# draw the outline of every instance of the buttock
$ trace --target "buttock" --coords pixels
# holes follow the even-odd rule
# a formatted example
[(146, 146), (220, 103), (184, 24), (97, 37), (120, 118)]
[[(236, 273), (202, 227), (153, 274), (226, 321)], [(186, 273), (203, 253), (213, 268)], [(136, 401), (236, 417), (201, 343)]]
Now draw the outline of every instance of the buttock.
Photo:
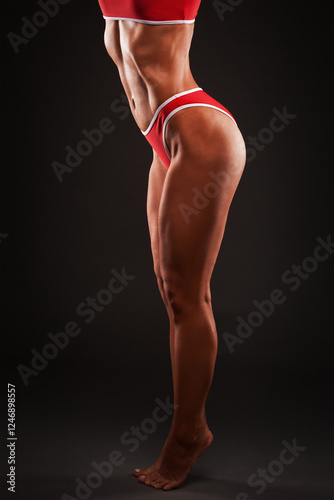
[(198, 87), (173, 95), (159, 106), (154, 115), (148, 128), (142, 132), (165, 166), (169, 168), (171, 161), (171, 154), (166, 142), (166, 128), (169, 121), (176, 113), (187, 108), (198, 107), (202, 107), (211, 108), (223, 113), (236, 123), (235, 119), (229, 111), (221, 104)]

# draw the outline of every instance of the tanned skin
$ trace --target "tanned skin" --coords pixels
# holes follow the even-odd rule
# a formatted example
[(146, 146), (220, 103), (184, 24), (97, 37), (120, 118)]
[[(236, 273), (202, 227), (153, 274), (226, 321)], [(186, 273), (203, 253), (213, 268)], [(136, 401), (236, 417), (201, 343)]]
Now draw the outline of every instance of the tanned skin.
[[(213, 436), (206, 423), (205, 404), (213, 375), (217, 351), (217, 334), (211, 304), (210, 281), (223, 236), (229, 208), (244, 168), (246, 159), (245, 144), (237, 125), (225, 114), (207, 107), (192, 107), (178, 112), (170, 119), (166, 128), (166, 142), (171, 153), (171, 164), (168, 169), (154, 152), (149, 177), (147, 201), (147, 213), (154, 267), (160, 293), (166, 308), (170, 324), (170, 345), (175, 409), (169, 435), (156, 462), (150, 467), (132, 472), (142, 484), (160, 489), (169, 490), (179, 487), (183, 483), (197, 459), (211, 444)], [(116, 64), (135, 120), (141, 130), (146, 130), (158, 106), (172, 95), (198, 87), (190, 71), (189, 52), (194, 28), (194, 24), (164, 25), (149, 25), (128, 21), (106, 20), (105, 45), (109, 54)], [(202, 209), (193, 207), (194, 191), (204, 193), (209, 187), (214, 194)], [(182, 210), (185, 205), (195, 209), (187, 218)], [(213, 178), (223, 180), (212, 189)]]

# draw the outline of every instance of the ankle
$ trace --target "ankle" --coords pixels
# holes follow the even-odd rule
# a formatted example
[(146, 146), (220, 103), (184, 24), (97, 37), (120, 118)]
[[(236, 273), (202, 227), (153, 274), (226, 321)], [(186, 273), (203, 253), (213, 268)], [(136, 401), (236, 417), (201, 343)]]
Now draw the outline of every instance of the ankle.
[(173, 436), (180, 445), (185, 447), (189, 447), (197, 444), (199, 440), (201, 440), (204, 434), (208, 431), (208, 427), (206, 422), (200, 424), (194, 425), (183, 425), (185, 424), (179, 425), (173, 425), (171, 431)]

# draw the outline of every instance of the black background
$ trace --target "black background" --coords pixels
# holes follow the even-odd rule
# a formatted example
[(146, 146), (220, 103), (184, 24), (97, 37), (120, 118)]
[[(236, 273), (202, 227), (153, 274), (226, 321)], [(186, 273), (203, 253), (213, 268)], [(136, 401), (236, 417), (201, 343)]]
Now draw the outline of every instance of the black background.
[[(85, 478), (92, 470), (91, 461), (104, 461), (112, 450), (121, 449), (127, 460), (90, 497), (104, 499), (167, 494), (139, 485), (130, 475), (132, 467), (152, 464), (167, 434), (170, 418), (133, 453), (120, 444), (121, 433), (151, 416), (157, 398), (172, 397), (167, 318), (155, 283), (146, 217), (146, 193), (151, 151), (124, 104), (117, 101), (124, 94), (116, 70), (103, 45), (104, 22), (97, 1), (71, 0), (15, 54), (6, 34), (21, 34), (24, 16), (30, 20), (41, 8), (36, 1), (1, 1), (2, 114), (1, 202), (2, 322), (2, 482), (3, 499), (15, 497), (6, 491), (6, 383), (16, 384), (17, 410), (17, 499), (59, 499), (64, 492), (75, 497), (75, 477)], [(271, 484), (260, 498), (324, 500), (331, 497), (332, 410), (332, 255), (293, 290), (282, 279), (282, 274), (312, 255), (319, 237), (326, 240), (332, 229), (333, 54), (333, 10), (331, 1), (242, 1), (220, 19), (211, 1), (203, 1), (197, 18), (191, 53), (192, 70), (197, 84), (232, 111), (247, 142), (268, 126), (276, 108), (297, 116), (248, 163), (233, 202), (219, 259), (212, 280), (212, 293), (219, 343), (216, 372), (207, 407), (209, 425), (215, 436), (214, 444), (197, 464), (183, 488), (170, 494), (178, 498), (207, 498), (234, 499), (244, 490), (251, 499), (259, 497), (247, 483), (248, 476), (278, 457), (284, 439), (307, 447), (306, 451)], [(235, 335), (238, 315), (245, 319), (255, 308), (253, 301), (267, 300), (274, 289), (281, 289), (287, 298), (231, 355), (223, 338), (224, 331)], [(30, 367), (33, 348), (40, 352), (49, 341), (47, 334), (61, 332), (68, 321), (76, 321), (82, 332), (25, 385), (16, 368), (20, 364)], [(60, 182), (51, 164), (55, 161), (65, 163), (66, 145), (75, 148), (83, 138), (82, 129), (93, 130), (104, 117), (112, 120), (115, 129)], [(112, 268), (120, 272), (122, 268), (135, 277), (89, 324), (75, 312), (78, 305), (107, 286)]]

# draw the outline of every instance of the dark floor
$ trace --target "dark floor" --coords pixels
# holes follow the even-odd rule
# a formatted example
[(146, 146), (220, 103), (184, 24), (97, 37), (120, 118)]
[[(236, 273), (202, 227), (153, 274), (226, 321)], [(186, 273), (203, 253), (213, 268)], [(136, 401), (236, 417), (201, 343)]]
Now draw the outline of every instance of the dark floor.
[[(120, 443), (121, 435), (133, 426), (142, 425), (145, 419), (151, 417), (158, 397), (164, 403), (168, 397), (168, 385), (159, 388), (159, 382), (141, 374), (140, 381), (146, 389), (141, 395), (135, 387), (126, 394), (114, 389), (111, 400), (100, 399), (100, 407), (83, 392), (80, 397), (76, 394), (76, 411), (72, 405), (70, 393), (55, 394), (52, 405), (47, 407), (36, 396), (33, 406), (25, 408), (26, 415), (20, 424), (17, 452), (18, 461), (16, 500), (70, 500), (74, 498), (106, 500), (173, 496), (172, 498), (186, 500), (216, 498), (222, 500), (253, 500), (259, 497), (263, 500), (333, 500), (333, 431), (328, 410), (329, 393), (321, 381), (323, 374), (318, 374), (318, 379), (304, 375), (286, 375), (277, 383), (277, 376), (225, 371), (218, 365), (208, 404), (208, 420), (215, 437), (213, 444), (195, 465), (188, 479), (180, 489), (170, 492), (158, 491), (140, 484), (130, 473), (135, 468), (148, 466), (154, 461), (167, 435), (171, 417), (158, 424), (156, 430), (140, 442), (136, 451), (130, 451), (133, 445)], [(95, 470), (91, 463), (108, 460), (110, 453), (116, 450), (120, 451), (125, 460), (96, 488), (75, 494), (76, 478), (84, 480)], [(291, 446), (295, 439), (298, 446), (307, 449), (299, 452), (293, 463), (284, 466), (282, 470), (273, 468), (276, 477), (269, 474), (269, 480), (263, 493), (258, 493), (260, 486), (247, 484), (248, 477), (260, 468), (271, 470), (271, 462), (277, 460), (287, 441)], [(15, 498), (11, 493), (2, 498)], [(287, 461), (293, 455), (286, 453)], [(32, 391), (30, 402), (35, 398)]]

